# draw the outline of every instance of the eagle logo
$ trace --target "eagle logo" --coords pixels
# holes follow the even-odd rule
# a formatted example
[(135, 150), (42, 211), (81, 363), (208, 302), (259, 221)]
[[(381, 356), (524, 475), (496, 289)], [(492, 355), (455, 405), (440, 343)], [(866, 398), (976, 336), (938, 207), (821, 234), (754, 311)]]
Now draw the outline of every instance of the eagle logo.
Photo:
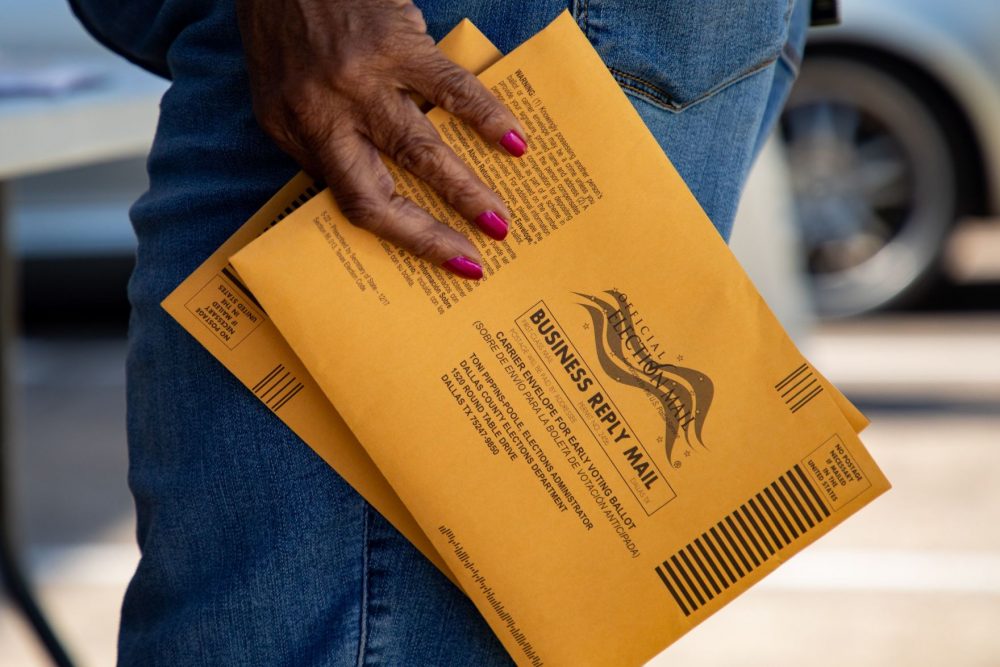
[(676, 469), (682, 464), (674, 458), (674, 451), (681, 438), (691, 448), (708, 449), (702, 438), (702, 432), (714, 395), (714, 384), (706, 374), (696, 369), (656, 361), (641, 343), (629, 345), (626, 341), (638, 340), (638, 336), (623, 336), (622, 332), (635, 331), (632, 316), (628, 307), (618, 306), (627, 302), (623, 294), (616, 290), (604, 291), (614, 300), (610, 303), (602, 297), (576, 292), (588, 302), (579, 303), (590, 314), (598, 359), (604, 372), (615, 381), (644, 391), (655, 399), (662, 409), (665, 425), (663, 440), (666, 458)]

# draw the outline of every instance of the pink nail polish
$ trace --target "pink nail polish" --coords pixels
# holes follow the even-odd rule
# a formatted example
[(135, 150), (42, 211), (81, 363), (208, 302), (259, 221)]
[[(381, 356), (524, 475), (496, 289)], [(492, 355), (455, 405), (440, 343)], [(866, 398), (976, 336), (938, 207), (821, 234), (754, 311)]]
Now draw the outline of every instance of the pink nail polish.
[(510, 130), (499, 142), (504, 149), (514, 157), (521, 157), (525, 152), (527, 148), (527, 144), (524, 138), (515, 130)]
[(448, 260), (442, 264), (442, 267), (461, 277), (474, 280), (480, 280), (483, 276), (483, 272), (480, 265), (466, 257), (462, 256), (458, 256)]
[(487, 235), (496, 240), (503, 240), (506, 236), (508, 232), (508, 224), (498, 213), (488, 210), (476, 217), (475, 222), (480, 229)]

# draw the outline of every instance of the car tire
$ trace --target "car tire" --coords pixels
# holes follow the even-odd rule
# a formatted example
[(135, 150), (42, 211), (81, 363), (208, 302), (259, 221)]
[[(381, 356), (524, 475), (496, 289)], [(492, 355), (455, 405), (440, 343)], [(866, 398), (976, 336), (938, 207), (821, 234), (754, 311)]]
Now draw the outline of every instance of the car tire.
[(915, 300), (935, 279), (945, 241), (957, 218), (960, 204), (958, 158), (932, 98), (889, 68), (834, 53), (807, 58), (785, 109), (781, 124), (789, 161), (797, 215), (817, 313), (824, 317), (841, 317), (869, 312)]

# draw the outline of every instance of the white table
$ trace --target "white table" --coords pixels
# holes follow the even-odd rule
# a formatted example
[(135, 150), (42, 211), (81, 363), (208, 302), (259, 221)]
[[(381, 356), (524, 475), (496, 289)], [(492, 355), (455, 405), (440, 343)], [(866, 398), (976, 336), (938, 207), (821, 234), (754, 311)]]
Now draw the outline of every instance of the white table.
[(109, 58), (97, 62), (108, 75), (95, 87), (50, 97), (0, 98), (0, 578), (16, 606), (22, 610), (56, 665), (69, 666), (71, 662), (35, 601), (21, 567), (18, 546), (13, 538), (9, 483), (6, 462), (9, 439), (10, 347), (16, 328), (16, 271), (7, 240), (5, 200), (5, 183), (13, 178), (116, 159), (146, 155), (150, 147), (158, 114), (158, 102), (166, 87), (166, 83), (122, 61)]

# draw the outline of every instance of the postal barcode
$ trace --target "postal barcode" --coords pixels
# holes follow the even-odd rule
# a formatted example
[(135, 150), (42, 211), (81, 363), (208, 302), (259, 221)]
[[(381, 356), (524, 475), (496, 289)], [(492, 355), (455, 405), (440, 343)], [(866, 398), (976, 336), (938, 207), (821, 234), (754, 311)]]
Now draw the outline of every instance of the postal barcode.
[(795, 465), (673, 555), (654, 568), (656, 573), (685, 616), (690, 615), (755, 570), (787, 546), (830, 516), (830, 512), (799, 465)]
[(283, 364), (279, 364), (252, 387), (252, 392), (274, 412), (278, 411), (300, 392), (304, 387), (303, 383), (299, 382)]
[(811, 370), (808, 365), (804, 363), (775, 384), (775, 389), (792, 413), (796, 413), (824, 390), (818, 378)]
[(235, 272), (231, 264), (227, 264), (221, 271), (222, 275), (226, 277), (234, 287), (238, 289), (244, 296), (262, 311), (264, 310), (263, 307), (246, 286), (245, 284), (236, 277)]
[(304, 189), (289, 205), (269, 222), (263, 231), (266, 232), (315, 196), (327, 186), (321, 181), (315, 181)]

